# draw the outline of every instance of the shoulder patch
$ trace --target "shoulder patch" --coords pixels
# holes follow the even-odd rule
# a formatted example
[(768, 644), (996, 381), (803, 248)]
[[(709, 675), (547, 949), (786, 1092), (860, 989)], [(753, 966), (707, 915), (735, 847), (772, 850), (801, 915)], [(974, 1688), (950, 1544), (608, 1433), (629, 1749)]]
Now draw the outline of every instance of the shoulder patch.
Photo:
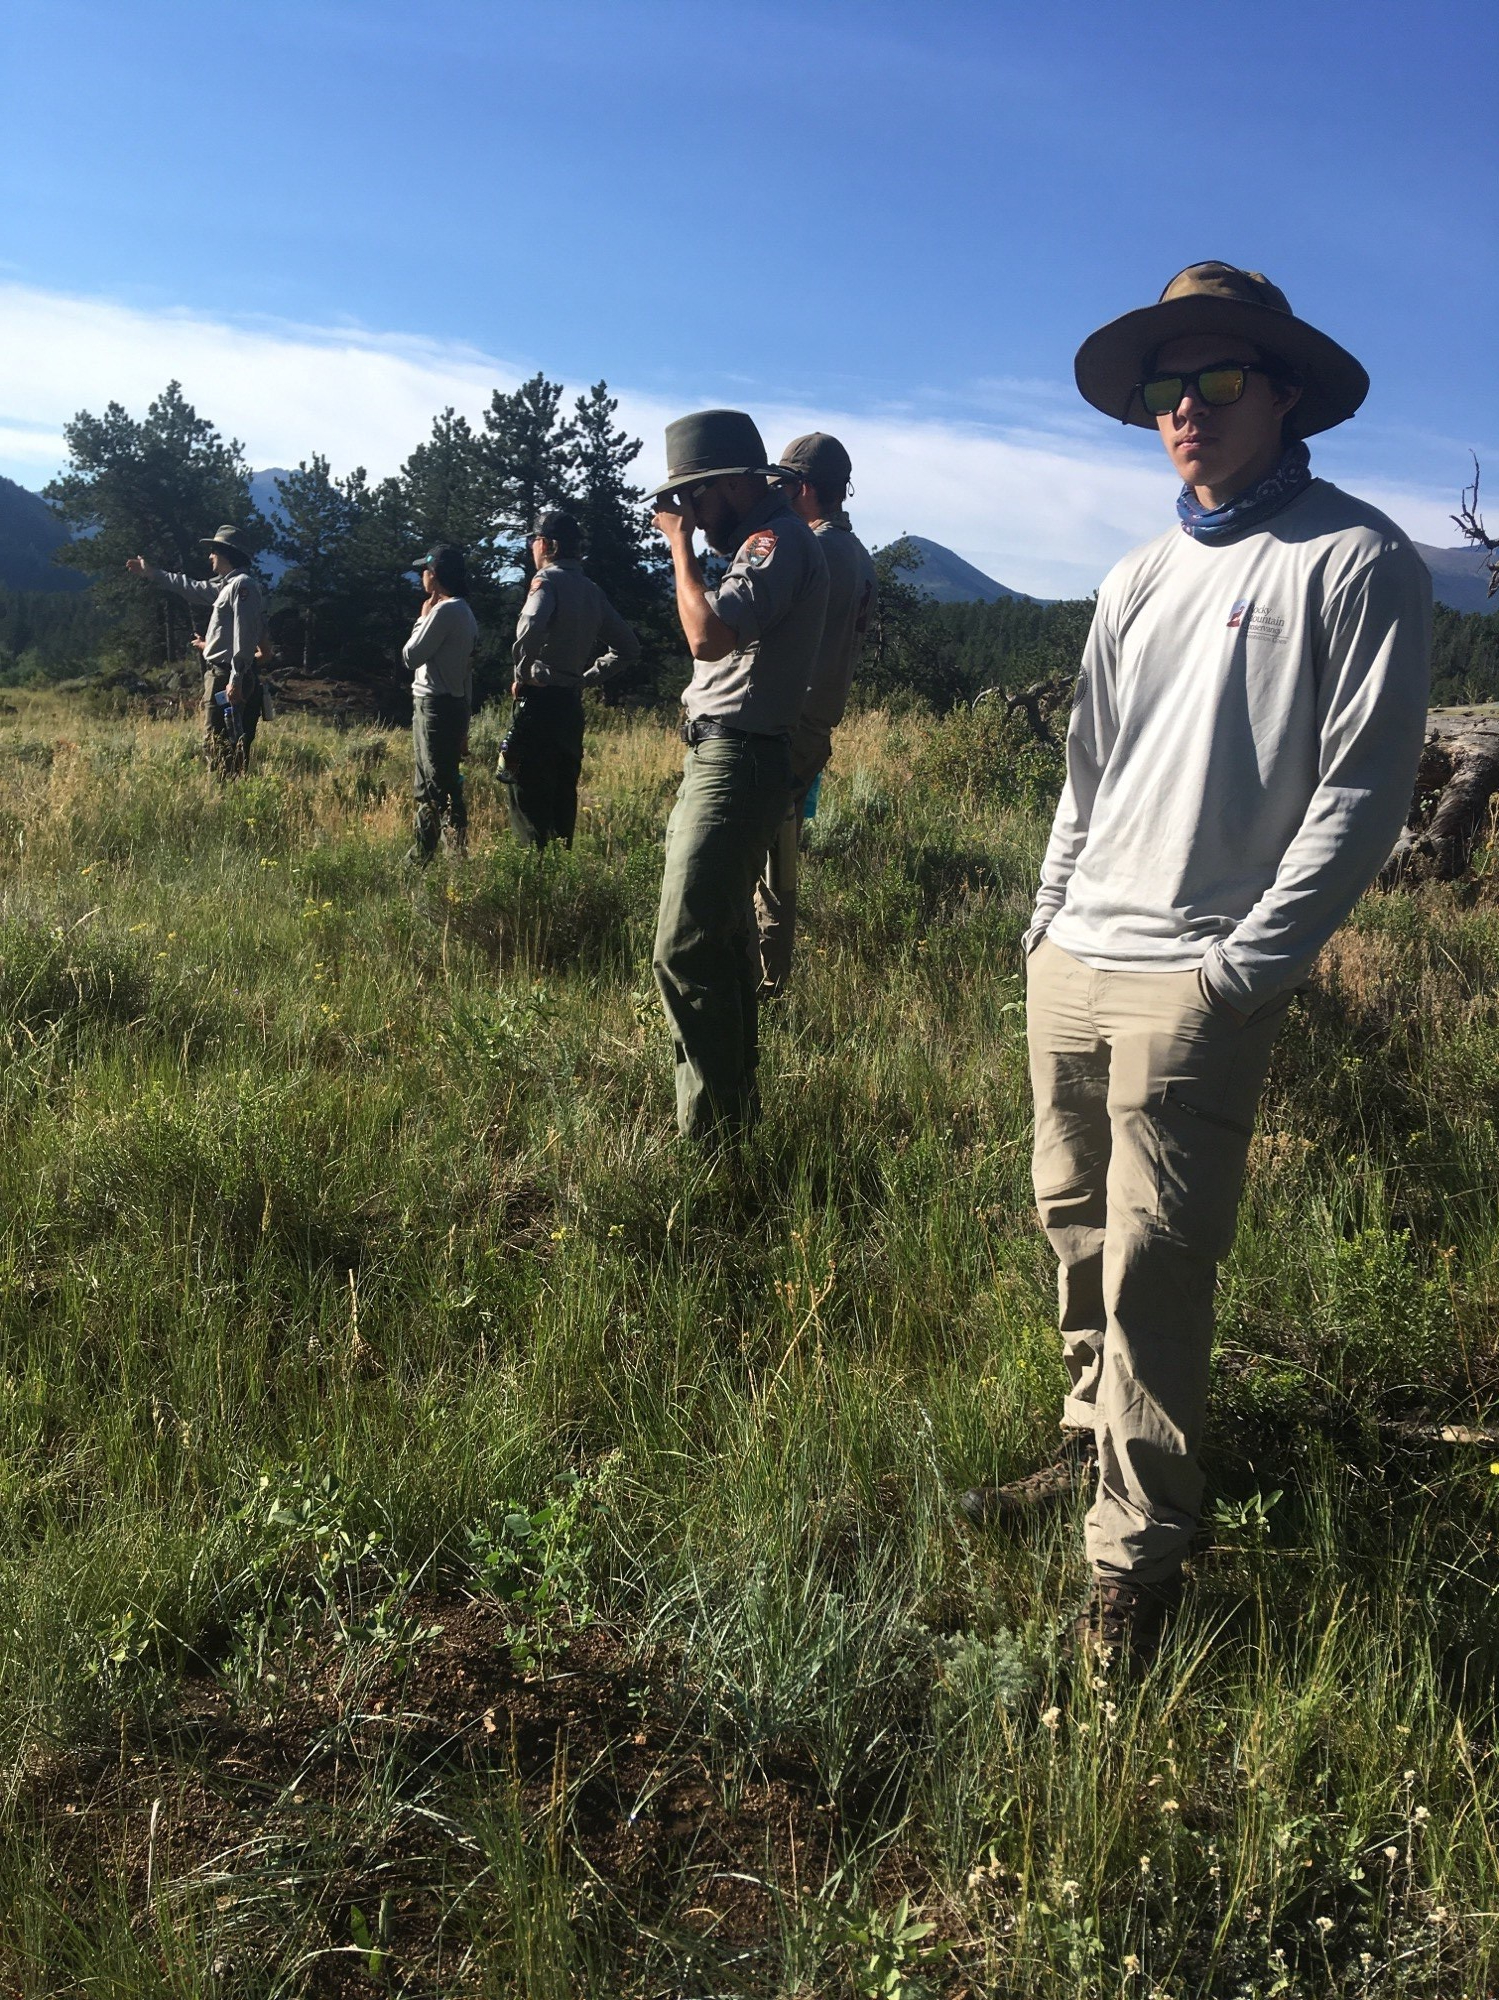
[(756, 569), (764, 566), (769, 560), (778, 544), (775, 532), (767, 529), (757, 532), (749, 537), (743, 545), (742, 553), (747, 568)]

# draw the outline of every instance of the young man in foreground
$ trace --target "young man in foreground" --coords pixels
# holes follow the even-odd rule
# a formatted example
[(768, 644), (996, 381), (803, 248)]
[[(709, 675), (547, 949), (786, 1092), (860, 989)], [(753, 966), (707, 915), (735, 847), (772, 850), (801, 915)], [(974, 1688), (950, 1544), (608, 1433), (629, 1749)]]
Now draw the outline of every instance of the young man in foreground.
[[(686, 1140), (733, 1144), (757, 1117), (757, 998), (760, 976), (752, 895), (764, 857), (791, 804), (791, 743), (818, 655), (828, 599), (828, 569), (816, 535), (786, 504), (753, 419), (738, 411), (712, 410), (675, 420), (666, 431), (667, 478), (655, 489), (655, 525), (671, 549), (677, 611), (694, 664), (683, 696), (685, 757), (682, 785), (667, 825), (665, 863), (652, 964), (674, 1039), (678, 1128)], [(697, 528), (729, 567), (710, 592), (693, 545)]]
[(1216, 1267), (1231, 1247), (1251, 1131), (1273, 1044), (1296, 986), (1388, 855), (1407, 811), (1424, 729), (1429, 673), (1430, 579), (1405, 535), (1377, 511), (1311, 475), (1305, 439), (1351, 417), (1367, 393), (1367, 374), (1339, 345), (1293, 315), (1283, 294), (1259, 274), (1209, 262), (1180, 272), (1155, 304), (1108, 324), (1082, 345), (1075, 368), (1081, 394), (1108, 415), (1158, 432), (1182, 485), (1176, 526), (1117, 564), (1101, 588), (1067, 735), (1067, 772), (1026, 943), (1036, 1202), (1058, 1262), (1069, 1448), (1058, 1465), (1008, 1487), (974, 1489), (962, 1502), (972, 1520), (1013, 1524), (1066, 1496), (1096, 1452), (1098, 1486), (1085, 1531), (1094, 1585), (1079, 1644), (1149, 1658), (1177, 1601), (1204, 1488), (1198, 1461), (1207, 1399)]
[(401, 658), (413, 675), (414, 841), (406, 856), (407, 863), (425, 867), (435, 856), (445, 824), (457, 856), (467, 852), (467, 805), (461, 764), (467, 749), (473, 690), (472, 658), (478, 641), (478, 625), (467, 599), (468, 585), (464, 556), (456, 546), (440, 543), (418, 562), (424, 598)]

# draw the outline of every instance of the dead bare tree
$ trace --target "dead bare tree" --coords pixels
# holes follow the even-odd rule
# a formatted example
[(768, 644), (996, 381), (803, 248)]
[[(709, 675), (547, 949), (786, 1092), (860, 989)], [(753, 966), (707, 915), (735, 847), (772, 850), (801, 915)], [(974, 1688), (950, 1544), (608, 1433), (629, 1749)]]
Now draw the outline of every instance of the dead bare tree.
[(1499, 594), (1499, 539), (1488, 534), (1479, 509), (1480, 464), (1473, 454), (1474, 478), (1471, 484), (1463, 489), (1460, 511), (1451, 517), (1467, 540), (1487, 553), (1488, 596)]
[(1453, 881), (1467, 873), (1476, 844), (1489, 828), (1492, 801), (1499, 790), (1499, 727), (1480, 719), (1433, 716), (1418, 771), (1410, 816), (1392, 854), (1377, 881), (1385, 889), (1420, 881)]
[(1060, 672), (1018, 691), (993, 687), (982, 690), (974, 699), (972, 706), (976, 710), (981, 703), (998, 700), (1002, 702), (1007, 716), (1023, 716), (1033, 740), (1052, 748), (1059, 747), (1050, 727), (1050, 718), (1070, 703), (1073, 693), (1075, 676), (1069, 672)]

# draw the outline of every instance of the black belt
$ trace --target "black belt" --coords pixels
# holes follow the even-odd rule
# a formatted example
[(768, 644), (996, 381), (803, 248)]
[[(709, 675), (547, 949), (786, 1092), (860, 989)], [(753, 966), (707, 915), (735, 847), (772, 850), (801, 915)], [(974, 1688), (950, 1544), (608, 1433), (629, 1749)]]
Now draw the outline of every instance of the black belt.
[(684, 719), (680, 732), (682, 740), (691, 747), (717, 736), (741, 740), (772, 743), (789, 747), (791, 739), (790, 732), (754, 732), (731, 725), (716, 718)]

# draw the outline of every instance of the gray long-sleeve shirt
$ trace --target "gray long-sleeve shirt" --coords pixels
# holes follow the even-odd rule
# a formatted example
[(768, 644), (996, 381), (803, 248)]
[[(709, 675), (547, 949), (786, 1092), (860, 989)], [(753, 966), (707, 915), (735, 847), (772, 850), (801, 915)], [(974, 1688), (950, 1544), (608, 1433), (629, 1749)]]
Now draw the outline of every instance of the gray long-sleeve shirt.
[(751, 733), (788, 736), (796, 729), (818, 658), (829, 594), (828, 566), (817, 537), (772, 488), (741, 525), (741, 539), (721, 584), (707, 595), (710, 606), (735, 635), (735, 649), (717, 661), (698, 661), (681, 700), (691, 721), (713, 719)]
[(190, 602), (212, 605), (203, 650), (204, 665), (226, 680), (231, 672), (248, 679), (255, 671), (255, 649), (269, 637), (262, 590), (253, 575), (241, 569), (226, 576), (198, 579), (150, 567), (147, 572), (151, 580)]
[(1425, 727), (1431, 630), (1431, 579), (1405, 535), (1380, 512), (1317, 479), (1264, 526), (1217, 546), (1171, 531), (1123, 559), (1104, 581), (1083, 661), (1067, 741), (1067, 779), (1045, 858), (1028, 947), (1044, 936), (1087, 965), (1116, 970), (1200, 971), (1213, 991), (1247, 1013), (1296, 983), (1387, 858), (1407, 812)]
[(579, 560), (563, 558), (538, 570), (532, 578), (517, 624), (513, 655), (516, 681), (523, 687), (575, 687), (598, 684), (634, 662), (640, 654), (640, 641), (600, 587), (587, 577)]
[(405, 664), (414, 670), (413, 694), (419, 697), (446, 696), (467, 701), (472, 700), (472, 658), (478, 639), (478, 626), (470, 605), (463, 598), (446, 598), (418, 617), (401, 656)]

